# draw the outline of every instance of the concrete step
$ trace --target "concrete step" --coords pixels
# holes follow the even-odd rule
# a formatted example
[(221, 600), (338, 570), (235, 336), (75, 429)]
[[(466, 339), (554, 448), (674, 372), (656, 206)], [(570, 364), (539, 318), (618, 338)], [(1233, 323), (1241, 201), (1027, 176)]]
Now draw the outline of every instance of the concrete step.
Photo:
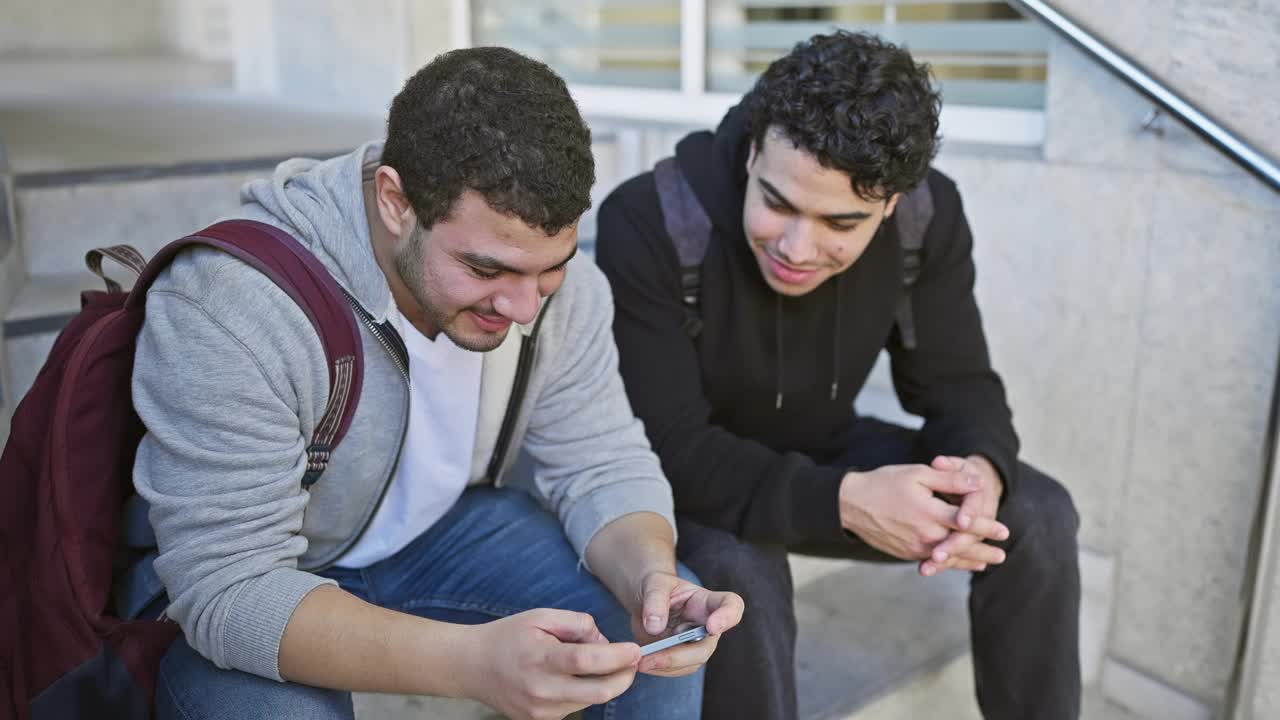
[(79, 293), (84, 290), (102, 287), (102, 281), (86, 271), (76, 273), (52, 274), (33, 278), (19, 291), (9, 307), (0, 327), (0, 348), (3, 352), (0, 358), (0, 381), (10, 413), (30, 387), (61, 329), (79, 308)]
[(131, 172), (16, 176), (14, 199), (17, 233), (31, 282), (39, 282), (48, 276), (80, 272), (84, 267), (84, 255), (90, 248), (129, 243), (148, 257), (171, 240), (198, 229), (237, 208), (239, 187), (245, 182), (264, 173), (275, 160), (251, 161), (235, 166), (205, 166), (193, 172), (163, 172), (147, 169)]
[[(974, 696), (972, 657), (967, 653), (934, 671), (921, 674), (906, 684), (849, 716), (846, 720), (905, 720), (917, 718), (945, 718), (949, 720), (984, 720)], [(1102, 692), (1095, 687), (1085, 687), (1081, 720), (1143, 720), (1141, 716), (1104, 697)]]
[(197, 94), (180, 96), (67, 96), (6, 101), (0, 98), (0, 136), (7, 148), (12, 174), (23, 176), (109, 170), (168, 169), (282, 156), (333, 154), (383, 135), (385, 118), (381, 111), (363, 113), (306, 111), (289, 105), (216, 94)]
[[(84, 254), (94, 247), (130, 243), (148, 257), (168, 242), (236, 210), (242, 183), (269, 173), (279, 161), (292, 156), (329, 157), (383, 133), (382, 115), (306, 112), (280, 105), (246, 101), (208, 90), (218, 72), (197, 63), (166, 67), (152, 59), (126, 58), (111, 62), (102, 82), (119, 75), (120, 64), (137, 71), (137, 82), (57, 93), (38, 92), (40, 83), (0, 90), (0, 331), (0, 441), (7, 437), (8, 417), (38, 371), (58, 331), (78, 308), (79, 292), (101, 284), (84, 270)], [(70, 61), (0, 63), (0, 76), (65, 72)], [(213, 79), (172, 91), (170, 80), (208, 71)]]
[(801, 717), (822, 720), (841, 718), (879, 698), (921, 673), (936, 670), (964, 652), (968, 641), (966, 604), (968, 577), (950, 572), (930, 579), (920, 578), (911, 564), (878, 565), (844, 562), (844, 569), (821, 576), (798, 588), (796, 608), (800, 627), (797, 662)]
[[(91, 248), (119, 244), (131, 244), (149, 258), (169, 241), (204, 226), (237, 208), (240, 185), (273, 167), (275, 158), (183, 167), (150, 167), (15, 175), (13, 185), (18, 246), (14, 255), (23, 261), (16, 275), (21, 285), (3, 312), (0, 339), (0, 387), (4, 387), (6, 418), (29, 387), (59, 331), (78, 309), (80, 292), (103, 287), (101, 281), (86, 271), (83, 257)], [(133, 279), (124, 274), (116, 276), (127, 286)], [(116, 270), (109, 262), (108, 272)]]
[(50, 97), (0, 93), (0, 130), (14, 231), (30, 275), (78, 272), (84, 251), (96, 246), (128, 242), (149, 253), (168, 240), (194, 230), (237, 207), (239, 188), (245, 181), (266, 174), (282, 159), (298, 156), (326, 157), (344, 152), (384, 132), (382, 113), (309, 112), (282, 104), (248, 100), (217, 92), (164, 93), (154, 88), (146, 92), (62, 94)]
[(44, 53), (21, 55), (10, 53), (0, 54), (0, 103), (10, 104), (63, 97), (134, 97), (189, 96), (201, 93), (228, 92), (233, 86), (233, 69), (231, 61), (208, 61), (177, 54), (157, 52), (146, 54), (101, 53), (97, 54), (52, 56)]

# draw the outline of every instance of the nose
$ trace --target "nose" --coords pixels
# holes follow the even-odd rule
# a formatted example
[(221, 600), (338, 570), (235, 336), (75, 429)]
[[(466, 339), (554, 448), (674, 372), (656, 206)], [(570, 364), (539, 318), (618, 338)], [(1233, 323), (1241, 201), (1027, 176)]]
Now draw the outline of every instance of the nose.
[(811, 264), (817, 260), (817, 246), (815, 240), (812, 225), (803, 219), (795, 219), (787, 225), (776, 246), (778, 253), (785, 262), (798, 266)]
[(536, 278), (518, 278), (509, 286), (495, 296), (493, 302), (494, 311), (518, 324), (527, 324), (533, 321), (540, 305), (538, 288)]

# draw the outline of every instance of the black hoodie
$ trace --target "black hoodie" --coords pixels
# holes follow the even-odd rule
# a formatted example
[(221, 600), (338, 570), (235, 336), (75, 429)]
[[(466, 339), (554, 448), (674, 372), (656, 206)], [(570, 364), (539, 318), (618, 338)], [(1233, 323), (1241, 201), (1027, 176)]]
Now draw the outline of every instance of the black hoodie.
[(892, 223), (885, 223), (852, 268), (802, 297), (782, 297), (767, 285), (745, 238), (742, 223), (749, 138), (741, 105), (728, 113), (716, 132), (695, 132), (678, 143), (675, 158), (713, 223), (712, 237), (702, 268), (701, 308), (704, 328), (695, 341), (685, 335), (678, 260), (664, 223), (651, 171), (623, 183), (603, 202), (598, 215), (597, 261), (612, 284), (616, 308), (614, 327), (627, 392), (673, 487), (677, 512), (703, 524), (724, 528), (752, 541), (794, 544), (843, 538), (837, 507), (838, 486), (847, 468), (829, 465), (845, 453), (853, 401), (883, 347), (890, 351), (895, 386), (904, 409), (925, 418), (916, 460), (926, 462), (936, 455), (982, 454), (991, 460), (1006, 482), (1006, 499), (1014, 489), (1018, 443), (1000, 379), (992, 370), (973, 292), (972, 240), (954, 183), (935, 170), (928, 177), (936, 211), (925, 237), (922, 269), (912, 295), (918, 347), (905, 351), (894, 328), (894, 312), (902, 291), (902, 254)]

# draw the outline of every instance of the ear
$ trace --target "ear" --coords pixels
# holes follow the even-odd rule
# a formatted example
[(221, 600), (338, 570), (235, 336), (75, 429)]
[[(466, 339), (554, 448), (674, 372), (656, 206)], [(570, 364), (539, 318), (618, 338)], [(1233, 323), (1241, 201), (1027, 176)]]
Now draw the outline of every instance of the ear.
[(403, 186), (397, 171), (389, 166), (381, 164), (375, 172), (375, 195), (379, 217), (386, 228), (393, 236), (400, 238), (406, 237), (412, 230), (416, 221), (416, 217), (406, 195), (403, 191)]
[(884, 217), (886, 219), (890, 218), (895, 211), (898, 202), (902, 196), (902, 192), (892, 194), (887, 202)]

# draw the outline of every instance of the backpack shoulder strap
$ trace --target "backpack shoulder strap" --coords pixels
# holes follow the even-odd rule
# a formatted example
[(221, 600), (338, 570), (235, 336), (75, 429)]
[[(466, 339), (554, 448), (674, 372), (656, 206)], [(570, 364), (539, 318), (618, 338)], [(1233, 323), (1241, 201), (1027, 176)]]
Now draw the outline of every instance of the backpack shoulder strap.
[(358, 403), (363, 379), (363, 350), (354, 312), (341, 288), (319, 261), (289, 234), (267, 224), (243, 219), (218, 223), (167, 245), (146, 265), (126, 302), (126, 306), (145, 304), (146, 293), (160, 272), (169, 265), (179, 252), (193, 246), (209, 246), (231, 254), (260, 271), (292, 298), (307, 316), (321, 340), (329, 368), (329, 393), (327, 405), (307, 448), (308, 462), (302, 483), (308, 489), (324, 472), (331, 454), (348, 431)]
[(919, 276), (923, 261), (923, 250), (925, 234), (934, 214), (933, 198), (926, 179), (904, 195), (899, 201), (894, 216), (898, 239), (903, 252), (903, 282), (904, 290), (896, 312), (896, 320), (903, 346), (907, 349), (915, 349), (917, 345), (912, 306), (912, 291)]
[(701, 267), (711, 238), (712, 226), (710, 219), (678, 165), (675, 157), (667, 157), (657, 163), (653, 171), (665, 227), (676, 250), (680, 266), (681, 296), (686, 309), (686, 318), (683, 328), (691, 338), (697, 337), (702, 327), (700, 304)]

